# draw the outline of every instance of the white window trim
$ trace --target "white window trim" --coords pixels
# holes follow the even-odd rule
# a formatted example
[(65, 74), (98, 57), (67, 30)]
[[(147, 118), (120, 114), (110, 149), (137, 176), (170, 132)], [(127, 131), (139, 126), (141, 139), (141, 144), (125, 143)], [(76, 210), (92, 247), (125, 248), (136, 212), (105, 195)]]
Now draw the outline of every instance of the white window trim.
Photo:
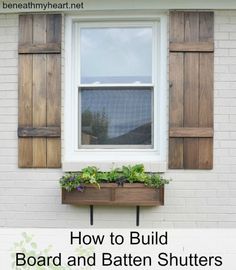
[[(97, 166), (102, 170), (106, 171), (113, 167), (118, 167), (129, 164), (143, 163), (147, 171), (156, 171), (161, 172), (166, 170), (167, 148), (167, 19), (166, 15), (153, 15), (142, 17), (135, 15), (131, 16), (118, 17), (114, 16), (103, 16), (89, 17), (67, 16), (65, 26), (65, 92), (64, 115), (64, 148), (63, 171), (77, 171), (86, 166), (91, 165)], [(154, 132), (155, 136), (160, 136), (161, 140), (154, 140), (154, 149), (77, 149), (78, 121), (78, 113), (77, 109), (78, 95), (76, 88), (78, 85), (78, 79), (75, 75), (74, 67), (79, 65), (73, 61), (78, 58), (72, 55), (73, 47), (75, 43), (72, 39), (76, 36), (77, 31), (74, 32), (73, 22), (78, 22), (83, 23), (94, 22), (110, 22), (114, 21), (126, 25), (139, 25), (150, 25), (154, 23), (155, 30), (159, 32), (155, 38), (154, 50), (161, 61), (156, 61), (157, 65), (157, 76), (153, 76), (153, 83), (158, 87), (154, 93), (154, 114), (160, 116), (157, 118), (160, 124), (154, 123)], [(161, 42), (157, 41), (157, 36), (160, 37)], [(160, 79), (157, 84), (157, 78)], [(112, 26), (111, 22), (108, 26)]]

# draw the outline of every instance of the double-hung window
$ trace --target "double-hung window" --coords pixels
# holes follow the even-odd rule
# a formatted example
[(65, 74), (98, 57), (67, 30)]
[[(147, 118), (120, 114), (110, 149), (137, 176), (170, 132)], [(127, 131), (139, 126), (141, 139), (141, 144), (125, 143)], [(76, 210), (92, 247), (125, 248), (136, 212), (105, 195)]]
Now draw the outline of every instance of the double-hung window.
[(162, 93), (164, 70), (161, 66), (161, 33), (160, 20), (128, 20), (82, 21), (71, 18), (67, 24), (67, 36), (69, 41), (66, 41), (66, 71), (65, 135), (65, 160), (74, 163), (98, 164), (101, 168), (101, 163), (133, 163), (142, 162), (147, 163), (160, 162), (162, 148), (161, 144), (163, 140), (162, 111), (164, 100)]

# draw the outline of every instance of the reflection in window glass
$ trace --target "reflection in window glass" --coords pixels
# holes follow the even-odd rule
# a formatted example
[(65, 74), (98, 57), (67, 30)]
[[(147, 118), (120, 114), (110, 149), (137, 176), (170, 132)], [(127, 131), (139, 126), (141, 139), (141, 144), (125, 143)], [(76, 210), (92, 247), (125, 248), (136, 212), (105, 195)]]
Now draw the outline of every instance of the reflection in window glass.
[(117, 89), (117, 88), (108, 90), (98, 89), (90, 89), (86, 88), (81, 90), (81, 108), (82, 112), (81, 119), (81, 139), (82, 145), (147, 145), (151, 146), (152, 142), (152, 89), (144, 88), (136, 90), (132, 89)]
[(81, 83), (87, 84), (92, 83), (151, 83), (152, 79), (151, 77), (152, 71), (152, 28), (150, 27), (110, 28), (80, 28), (80, 39)]

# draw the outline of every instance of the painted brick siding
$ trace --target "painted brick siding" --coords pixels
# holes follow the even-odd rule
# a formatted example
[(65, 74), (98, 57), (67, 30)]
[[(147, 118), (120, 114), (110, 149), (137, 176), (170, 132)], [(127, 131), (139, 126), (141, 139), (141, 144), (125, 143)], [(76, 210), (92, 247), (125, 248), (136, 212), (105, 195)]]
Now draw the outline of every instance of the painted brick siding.
[[(166, 187), (165, 200), (165, 207), (141, 208), (141, 227), (190, 227), (194, 228), (203, 227), (236, 227), (236, 11), (215, 11), (215, 87), (214, 112), (215, 116), (214, 159), (214, 169), (210, 171), (191, 171), (175, 170), (167, 171), (166, 176), (173, 179), (170, 185)], [(18, 23), (18, 15), (0, 15), (0, 227), (89, 227), (89, 207), (76, 207), (68, 205), (61, 205), (60, 191), (58, 180), (62, 173), (61, 170), (37, 169), (18, 169), (17, 162), (17, 73), (18, 64), (17, 57)], [(134, 207), (124, 208), (96, 207), (94, 215), (95, 227), (135, 227), (135, 211)]]

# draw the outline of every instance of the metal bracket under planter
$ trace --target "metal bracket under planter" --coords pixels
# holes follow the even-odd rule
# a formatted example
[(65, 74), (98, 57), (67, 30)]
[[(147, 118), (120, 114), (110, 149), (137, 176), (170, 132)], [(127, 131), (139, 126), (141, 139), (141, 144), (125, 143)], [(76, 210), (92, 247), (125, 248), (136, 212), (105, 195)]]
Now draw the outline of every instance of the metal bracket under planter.
[(90, 205), (90, 224), (93, 225), (93, 206), (96, 205), (124, 206), (136, 206), (136, 225), (139, 226), (140, 206), (153, 206), (164, 205), (164, 187), (158, 188), (154, 188), (148, 187), (143, 184), (138, 183), (130, 184), (124, 184), (123, 186), (119, 186), (115, 183), (108, 183), (104, 184), (100, 184), (100, 188), (90, 184), (86, 185), (83, 192), (75, 190), (69, 192), (62, 188), (62, 204), (86, 205)]

